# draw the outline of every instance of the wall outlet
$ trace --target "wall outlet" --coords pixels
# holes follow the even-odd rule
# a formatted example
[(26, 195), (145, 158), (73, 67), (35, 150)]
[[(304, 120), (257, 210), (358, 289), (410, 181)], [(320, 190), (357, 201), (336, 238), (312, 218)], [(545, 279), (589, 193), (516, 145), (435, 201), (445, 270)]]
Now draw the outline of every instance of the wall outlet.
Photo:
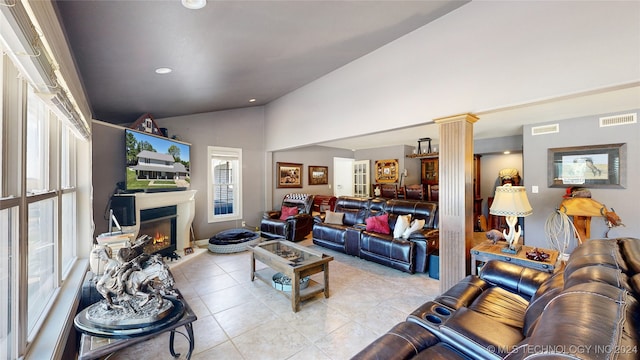
[(246, 226), (246, 222), (244, 221), (242, 221), (241, 225), (242, 223), (242, 227), (245, 227)]

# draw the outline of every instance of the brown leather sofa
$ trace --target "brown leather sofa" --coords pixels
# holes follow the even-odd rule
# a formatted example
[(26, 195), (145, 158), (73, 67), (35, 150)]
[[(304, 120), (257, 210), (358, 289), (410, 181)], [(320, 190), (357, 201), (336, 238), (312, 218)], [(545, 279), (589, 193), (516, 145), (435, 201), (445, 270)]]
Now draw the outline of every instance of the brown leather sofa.
[[(312, 232), (314, 244), (372, 261), (409, 273), (428, 271), (428, 256), (437, 249), (438, 241), (437, 226), (438, 222), (437, 209), (437, 203), (433, 202), (392, 199), (374, 198), (339, 197), (336, 203), (335, 212), (344, 214), (341, 224), (331, 224), (324, 221), (324, 217), (316, 216)], [(393, 233), (398, 215), (411, 215), (411, 219), (423, 219), (425, 223), (422, 229), (411, 234), (407, 239), (399, 238), (394, 238)], [(366, 230), (366, 218), (382, 214), (388, 214), (388, 223), (391, 234), (385, 234)]]
[(353, 359), (583, 359), (640, 359), (640, 306), (637, 301), (640, 291), (640, 240), (633, 238), (611, 239), (589, 240), (574, 250), (564, 268), (551, 274), (496, 260), (489, 261), (483, 268), (480, 276), (469, 276), (432, 301), (427, 302), (411, 313), (405, 322), (399, 324), (358, 353)]

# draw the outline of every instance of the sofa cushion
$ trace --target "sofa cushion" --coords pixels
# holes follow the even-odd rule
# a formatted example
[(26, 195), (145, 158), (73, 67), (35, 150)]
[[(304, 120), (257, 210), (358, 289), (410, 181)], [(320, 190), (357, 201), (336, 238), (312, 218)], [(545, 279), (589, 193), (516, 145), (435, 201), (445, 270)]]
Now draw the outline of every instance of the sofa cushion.
[(282, 205), (281, 211), (280, 220), (285, 220), (290, 216), (298, 214), (298, 207), (291, 207)]
[(366, 219), (365, 220), (366, 226), (366, 230), (368, 231), (385, 234), (390, 234), (390, 229), (388, 223), (388, 215), (386, 214), (376, 216), (372, 216)]
[(519, 329), (523, 329), (523, 321), (525, 312), (529, 302), (521, 296), (496, 286), (486, 290), (467, 308), (490, 317), (506, 325), (512, 326)]
[(402, 236), (404, 239), (408, 239), (412, 233), (413, 233), (422, 229), (425, 223), (425, 220), (421, 219), (415, 219), (411, 224), (403, 233)]
[(335, 212), (327, 210), (325, 214), (325, 218), (324, 222), (328, 224), (332, 224), (341, 225), (343, 224), (344, 213), (339, 212)]
[(393, 234), (394, 238), (398, 238), (402, 237), (405, 231), (410, 227), (410, 223), (411, 217), (410, 215), (399, 215), (395, 223)]

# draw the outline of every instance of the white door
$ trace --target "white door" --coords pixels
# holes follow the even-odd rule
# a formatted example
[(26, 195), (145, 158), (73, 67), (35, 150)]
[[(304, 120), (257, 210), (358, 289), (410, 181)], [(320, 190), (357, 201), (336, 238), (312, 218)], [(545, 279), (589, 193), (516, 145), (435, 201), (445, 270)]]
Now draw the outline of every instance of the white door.
[(353, 169), (354, 159), (346, 158), (342, 158), (334, 157), (333, 172), (334, 194), (335, 197), (344, 196), (353, 196), (354, 192)]

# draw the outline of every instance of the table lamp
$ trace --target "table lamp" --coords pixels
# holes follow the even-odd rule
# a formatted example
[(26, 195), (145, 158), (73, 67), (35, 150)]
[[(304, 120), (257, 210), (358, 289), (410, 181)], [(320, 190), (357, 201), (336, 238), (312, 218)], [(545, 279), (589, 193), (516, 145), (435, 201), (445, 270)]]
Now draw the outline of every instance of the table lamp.
[(502, 249), (502, 252), (516, 254), (521, 248), (518, 242), (521, 233), (521, 229), (516, 230), (516, 224), (519, 217), (524, 217), (532, 214), (532, 208), (529, 203), (524, 186), (513, 186), (507, 184), (496, 188), (494, 199), (489, 211), (491, 215), (505, 216), (509, 232), (503, 229), (503, 234), (509, 246)]

